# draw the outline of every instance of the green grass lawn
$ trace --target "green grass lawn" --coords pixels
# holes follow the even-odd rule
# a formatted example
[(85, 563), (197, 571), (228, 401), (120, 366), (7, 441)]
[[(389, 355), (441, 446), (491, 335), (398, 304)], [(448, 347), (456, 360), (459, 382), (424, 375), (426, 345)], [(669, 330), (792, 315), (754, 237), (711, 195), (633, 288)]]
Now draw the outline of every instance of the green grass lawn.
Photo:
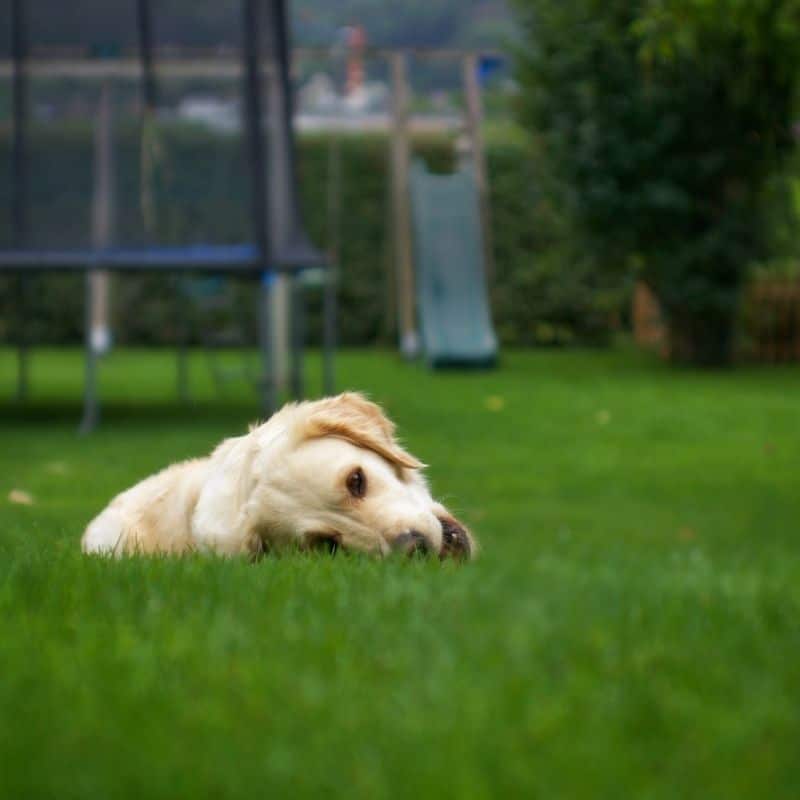
[[(383, 352), (343, 354), (338, 363), (340, 387), (365, 390), (389, 409), (411, 451), (428, 463), (433, 489), (476, 530), (483, 547), (480, 559), (467, 565), (302, 555), (266, 558), (256, 565), (208, 558), (103, 560), (81, 557), (78, 540), (87, 521), (118, 491), (171, 461), (206, 452), (222, 437), (239, 432), (255, 417), (253, 396), (239, 384), (217, 399), (200, 356), (193, 363), (194, 404), (176, 405), (170, 353), (116, 353), (102, 365), (105, 423), (87, 439), (75, 435), (82, 374), (78, 352), (38, 351), (33, 362), (33, 400), (26, 410), (13, 405), (14, 357), (8, 349), (0, 356), (0, 797), (320, 797), (771, 798), (800, 796), (800, 369), (745, 369), (727, 373), (680, 372), (630, 352), (508, 352), (497, 372), (432, 374)], [(32, 494), (33, 505), (12, 504), (7, 498), (13, 488)]]

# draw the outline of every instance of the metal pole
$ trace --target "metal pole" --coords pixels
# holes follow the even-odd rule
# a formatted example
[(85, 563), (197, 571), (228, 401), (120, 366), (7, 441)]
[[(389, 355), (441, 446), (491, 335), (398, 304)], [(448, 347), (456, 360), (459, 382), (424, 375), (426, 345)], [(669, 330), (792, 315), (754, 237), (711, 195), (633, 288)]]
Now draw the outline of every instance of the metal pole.
[(302, 276), (298, 271), (291, 275), (291, 388), (293, 398), (299, 400), (303, 398), (304, 392), (303, 351), (305, 336), (304, 288), (302, 284)]
[(181, 340), (178, 345), (176, 361), (176, 380), (177, 392), (180, 402), (186, 404), (190, 401), (188, 382), (188, 350), (185, 332), (180, 332)]
[(262, 274), (258, 294), (258, 324), (261, 365), (260, 389), (262, 413), (269, 416), (275, 409), (274, 385), (270, 355), (271, 342), (270, 325), (270, 311), (271, 293), (274, 276), (272, 271), (270, 241), (267, 228), (268, 214), (268, 201), (266, 185), (259, 47), (259, 27), (258, 0), (242, 0), (242, 25), (243, 23), (246, 126), (252, 179), (251, 188), (251, 207), (253, 231), (260, 254)]
[[(94, 148), (94, 180), (92, 206), (92, 245), (95, 251), (102, 251), (111, 245), (113, 238), (114, 200), (114, 181), (111, 89), (109, 80), (102, 84), (99, 108), (96, 118)], [(100, 411), (97, 389), (97, 358), (105, 349), (104, 336), (108, 336), (108, 272), (95, 266), (86, 272), (85, 285), (85, 370), (83, 415), (79, 430), (83, 434), (89, 433), (98, 424)]]
[(408, 88), (406, 58), (405, 53), (396, 51), (390, 54), (392, 81), (392, 197), (395, 276), (398, 296), (398, 328), (401, 352), (407, 358), (413, 358), (418, 354), (419, 346), (416, 324), (409, 193), (409, 178), (410, 144), (408, 130)]
[(96, 372), (96, 354), (91, 342), (92, 298), (92, 288), (93, 270), (87, 270), (85, 278), (85, 329), (84, 334), (85, 366), (83, 414), (78, 433), (86, 434), (92, 431), (97, 425), (99, 418), (99, 407), (97, 399)]
[[(28, 177), (27, 124), (27, 66), (28, 44), (24, 0), (12, 0), (13, 106), (12, 184), (13, 188), (12, 223), (15, 247), (22, 250), (28, 242)], [(19, 323), (18, 340), (17, 399), (22, 402), (27, 398), (29, 385), (28, 348), (25, 327), (25, 316), (28, 278), (20, 275), (18, 279), (18, 313)]]
[(142, 71), (142, 82), (143, 102), (146, 113), (152, 112), (156, 107), (157, 103), (156, 84), (153, 66), (152, 13), (150, 0), (137, 0), (137, 16), (139, 55)]
[[(261, 31), (264, 61), (267, 143), (267, 189), (269, 193), (268, 230), (273, 249), (279, 250), (296, 243), (299, 233), (299, 218), (295, 191), (296, 179), (294, 153), (292, 145), (292, 98), (285, 0), (264, 0), (267, 23)], [(280, 390), (291, 384), (292, 332), (291, 312), (293, 305), (291, 276), (284, 273), (278, 275), (272, 294), (272, 370), (274, 383)]]
[(324, 279), (324, 296), (323, 300), (324, 308), (323, 349), (323, 390), (326, 395), (334, 395), (335, 389), (334, 355), (336, 344), (337, 307), (336, 280), (338, 265), (334, 262), (330, 262), (325, 270)]
[(339, 135), (334, 132), (331, 137), (328, 153), (328, 193), (327, 202), (328, 224), (328, 264), (323, 277), (323, 361), (322, 366), (323, 390), (326, 395), (331, 395), (335, 392), (334, 355), (336, 343), (336, 279), (341, 249), (341, 200), (342, 190), (341, 167), (341, 149)]
[(12, 223), (16, 247), (24, 247), (27, 237), (27, 213), (28, 209), (27, 160), (27, 57), (28, 53), (27, 30), (24, 6), (24, 0), (13, 0), (12, 7), (13, 100), (13, 149), (12, 172), (13, 190)]
[[(151, 0), (137, 0), (137, 18), (139, 53), (142, 75), (143, 129), (143, 147), (149, 146), (151, 137), (155, 135), (153, 116), (157, 105), (157, 85), (154, 66), (153, 51), (153, 20)], [(184, 324), (176, 356), (176, 379), (177, 391), (180, 401), (185, 403), (189, 401), (188, 377), (188, 358), (186, 338), (186, 324)], [(176, 285), (180, 296), (180, 281), (176, 281)], [(152, 170), (153, 164), (143, 158), (143, 163), (149, 163)], [(145, 224), (147, 224), (147, 214), (145, 214)]]
[(259, 378), (259, 388), (262, 414), (266, 417), (270, 416), (276, 409), (276, 388), (273, 378), (271, 354), (272, 350), (271, 309), (273, 283), (275, 279), (275, 272), (265, 270), (259, 283), (258, 308), (258, 334), (261, 368), (261, 374)]
[(494, 262), (491, 238), (490, 209), (487, 168), (482, 130), (483, 110), (480, 86), (478, 78), (478, 56), (473, 52), (464, 57), (462, 68), (467, 111), (467, 125), (471, 141), (474, 170), (478, 191), (484, 253), (485, 277), (490, 280), (494, 274)]
[[(95, 250), (104, 250), (113, 243), (115, 207), (113, 135), (113, 109), (111, 83), (107, 78), (102, 84), (98, 111), (95, 125), (94, 158), (94, 182), (92, 204), (92, 245)], [(105, 270), (95, 270), (92, 276), (91, 341), (94, 349), (98, 355), (107, 352), (111, 345), (109, 297), (110, 293), (110, 274)]]
[(290, 213), (291, 231), (292, 239), (298, 232), (298, 223), (300, 216), (296, 188), (298, 181), (294, 143), (292, 132), (293, 118), (293, 96), (290, 69), (291, 52), (289, 40), (290, 36), (286, 5), (286, 0), (271, 0), (273, 9), (272, 19), (275, 27), (275, 54), (280, 84), (281, 107), (279, 119), (283, 128), (284, 158), (288, 166), (285, 190), (285, 201)]

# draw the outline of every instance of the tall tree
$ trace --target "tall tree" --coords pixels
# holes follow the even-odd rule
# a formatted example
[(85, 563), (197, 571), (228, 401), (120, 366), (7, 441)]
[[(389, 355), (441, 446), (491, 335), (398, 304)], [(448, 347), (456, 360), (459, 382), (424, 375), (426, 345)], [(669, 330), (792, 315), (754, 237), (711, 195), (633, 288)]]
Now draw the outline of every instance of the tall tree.
[(603, 263), (638, 270), (658, 294), (666, 313), (674, 359), (716, 365), (730, 360), (734, 315), (747, 266), (764, 248), (763, 189), (792, 145), (791, 114), (800, 65), (800, 0), (570, 0), (515, 0), (526, 38), (526, 48), (520, 52), (521, 118), (532, 133), (543, 180), (568, 214), (575, 237)]

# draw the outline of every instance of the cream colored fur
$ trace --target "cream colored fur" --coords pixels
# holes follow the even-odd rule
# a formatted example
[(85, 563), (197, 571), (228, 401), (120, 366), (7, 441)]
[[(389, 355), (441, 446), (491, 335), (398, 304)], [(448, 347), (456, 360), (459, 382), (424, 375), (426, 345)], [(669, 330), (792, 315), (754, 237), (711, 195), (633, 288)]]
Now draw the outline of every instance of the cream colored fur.
[[(257, 555), (273, 547), (294, 543), (304, 548), (322, 542), (377, 555), (388, 554), (393, 548), (408, 549), (411, 540), (440, 555), (468, 556), (475, 550), (471, 537), (443, 506), (432, 499), (421, 472), (422, 464), (397, 444), (393, 426), (378, 406), (353, 392), (318, 401), (287, 405), (265, 423), (253, 428), (245, 435), (223, 441), (208, 457), (176, 463), (118, 495), (88, 526), (81, 541), (84, 552), (118, 555), (137, 553), (184, 553), (196, 550), (227, 555), (246, 554)], [(364, 497), (354, 497), (348, 489), (348, 476), (359, 467), (367, 480)]]

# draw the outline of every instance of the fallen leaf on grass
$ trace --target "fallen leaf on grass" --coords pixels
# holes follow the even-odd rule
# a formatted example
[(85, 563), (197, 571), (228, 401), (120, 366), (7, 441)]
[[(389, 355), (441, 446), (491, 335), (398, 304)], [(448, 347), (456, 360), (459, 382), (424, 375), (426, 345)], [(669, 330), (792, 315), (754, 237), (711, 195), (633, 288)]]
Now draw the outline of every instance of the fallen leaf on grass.
[(34, 500), (31, 494), (19, 489), (12, 489), (8, 495), (9, 502), (14, 504), (29, 505), (33, 505)]
[(505, 406), (505, 401), (503, 397), (495, 395), (486, 397), (485, 405), (488, 410), (494, 412), (498, 412), (503, 410)]
[(610, 422), (611, 418), (611, 412), (605, 409), (597, 411), (595, 415), (595, 419), (598, 424), (602, 425), (606, 425)]
[(65, 462), (57, 461), (49, 462), (44, 466), (46, 471), (52, 474), (61, 476), (66, 475), (69, 471), (69, 467)]

